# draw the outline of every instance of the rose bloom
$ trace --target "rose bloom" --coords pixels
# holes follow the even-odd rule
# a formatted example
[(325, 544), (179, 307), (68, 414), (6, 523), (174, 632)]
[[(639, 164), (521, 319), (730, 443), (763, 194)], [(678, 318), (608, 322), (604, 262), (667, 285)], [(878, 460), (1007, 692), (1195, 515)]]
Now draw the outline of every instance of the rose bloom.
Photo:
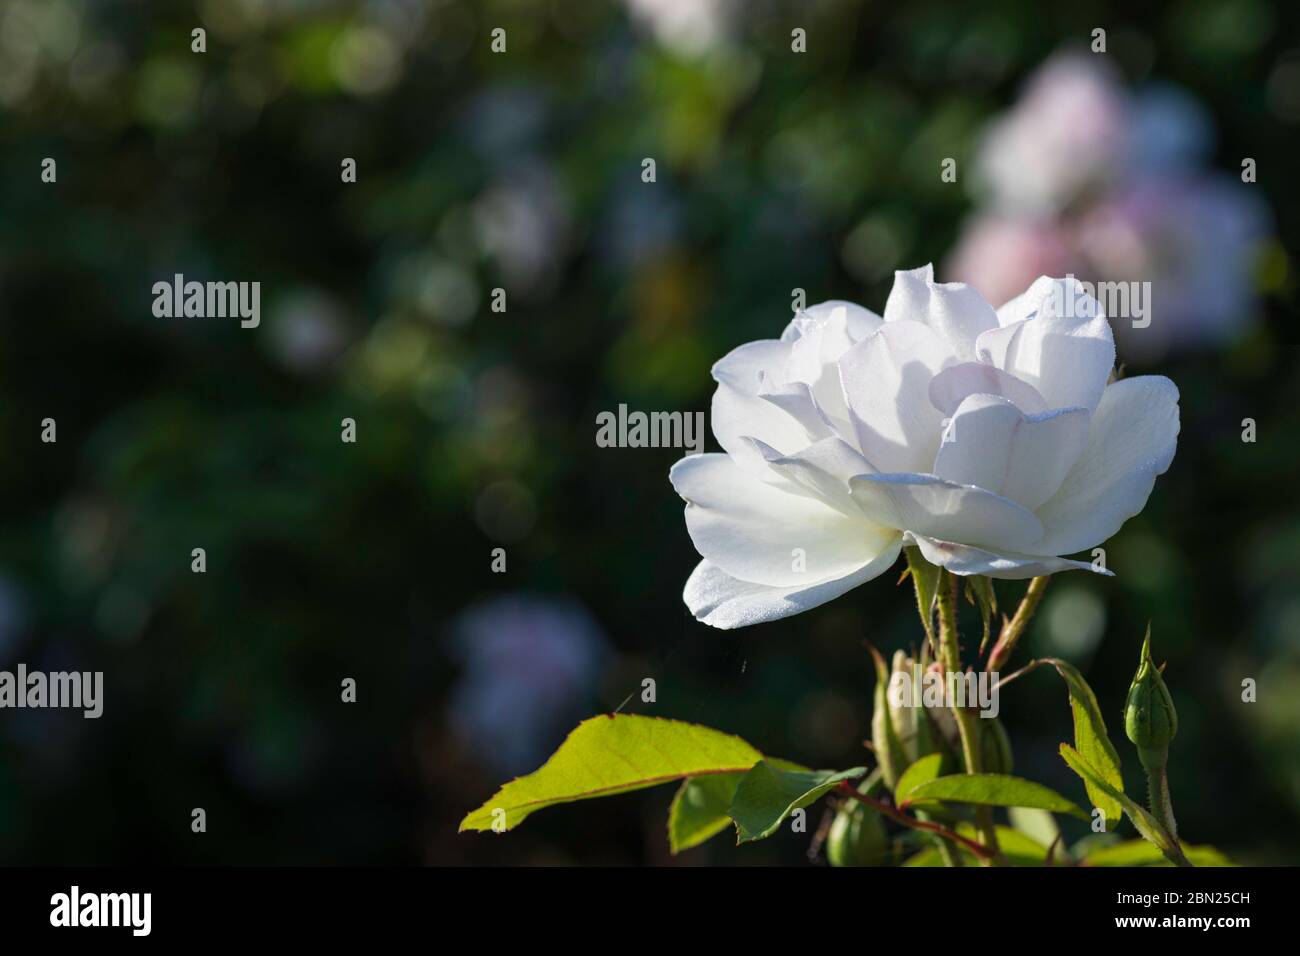
[(1023, 578), (1093, 565), (1063, 557), (1098, 546), (1141, 508), (1174, 455), (1179, 425), (1177, 388), (1164, 376), (1145, 376), (1111, 381), (1115, 352), (1111, 329), (1099, 306), (1073, 280), (1042, 278), (996, 311), (968, 284), (935, 284), (931, 267), (897, 273), (882, 317), (849, 302), (825, 302), (799, 313), (777, 339), (747, 343), (714, 365), (713, 431), (725, 453), (690, 456), (674, 464), (669, 478), (684, 500), (687, 529), (703, 559), (687, 581), (683, 598), (697, 619), (723, 629), (778, 619), (817, 606), (887, 571), (905, 545), (916, 545), (927, 560), (960, 575)]

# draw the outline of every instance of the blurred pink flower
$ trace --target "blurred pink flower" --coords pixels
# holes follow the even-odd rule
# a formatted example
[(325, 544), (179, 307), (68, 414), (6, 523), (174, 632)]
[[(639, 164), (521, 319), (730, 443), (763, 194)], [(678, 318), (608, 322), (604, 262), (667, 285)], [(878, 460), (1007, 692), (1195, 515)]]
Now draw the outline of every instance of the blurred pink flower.
[(1021, 99), (1011, 111), (989, 123), (975, 158), (974, 177), (977, 188), (996, 212), (1045, 217), (1062, 211), (1081, 193), (1104, 186), (1114, 178), (1124, 157), (1127, 110), (1126, 96), (1113, 69), (1101, 58), (1086, 53), (1068, 52), (1050, 58), (1029, 80)]
[(1075, 266), (1077, 258), (1067, 231), (1052, 223), (1040, 223), (1027, 219), (1009, 218), (993, 215), (982, 215), (968, 220), (947, 265), (946, 272), (952, 279), (973, 285), (986, 300), (997, 305), (1003, 304), (1022, 291), (1041, 275), (1063, 276)]
[(1263, 203), (1226, 175), (1183, 178), (1140, 180), (1089, 212), (1079, 228), (1079, 247), (1090, 272), (1110, 280), (1152, 281), (1151, 325), (1141, 330), (1122, 320), (1112, 322), (1123, 353), (1132, 360), (1156, 360), (1172, 349), (1211, 345), (1235, 339), (1256, 317), (1252, 270), (1256, 244), (1269, 233), (1270, 217)]
[(1272, 231), (1270, 211), (1246, 186), (1230, 177), (1203, 172), (1214, 141), (1213, 123), (1193, 96), (1168, 84), (1150, 86), (1132, 96), (1104, 57), (1070, 50), (1053, 56), (1030, 78), (1018, 104), (990, 122), (977, 150), (971, 182), (980, 205), (972, 214), (946, 264), (946, 278), (975, 285), (990, 302), (1000, 305), (1037, 275), (1068, 275), (1090, 282), (1150, 282), (1150, 324), (1110, 316), (1122, 359), (1142, 363), (1156, 361), (1174, 350), (1218, 345), (1236, 339), (1257, 315), (1253, 268), (1256, 252)]

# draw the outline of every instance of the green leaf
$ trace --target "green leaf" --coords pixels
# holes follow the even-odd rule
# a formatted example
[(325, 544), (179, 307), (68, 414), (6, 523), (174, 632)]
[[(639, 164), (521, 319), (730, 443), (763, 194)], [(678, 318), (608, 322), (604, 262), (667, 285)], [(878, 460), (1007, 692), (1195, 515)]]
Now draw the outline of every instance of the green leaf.
[(771, 836), (790, 813), (811, 804), (840, 782), (863, 776), (867, 769), (860, 767), (838, 772), (826, 770), (820, 771), (782, 770), (767, 761), (760, 761), (749, 770), (737, 786), (729, 814), (736, 824), (739, 844)]
[(925, 848), (904, 861), (900, 866), (907, 867), (942, 867), (946, 864), (937, 846), (932, 845)]
[(909, 766), (899, 779), (895, 791), (895, 800), (901, 803), (906, 800), (909, 794), (918, 786), (931, 781), (939, 777), (941, 765), (943, 761), (943, 754), (937, 753), (920, 758)]
[[(1131, 840), (1101, 848), (1087, 855), (1082, 864), (1088, 866), (1173, 866), (1157, 847), (1144, 840)], [(1226, 867), (1234, 865), (1226, 856), (1213, 847), (1184, 845), (1183, 850), (1188, 859), (1197, 867)]]
[(905, 547), (904, 551), (908, 562), (909, 570), (915, 586), (918, 608), (931, 647), (936, 647), (933, 623), (934, 610), (941, 574), (941, 569), (925, 560), (918, 547)]
[(1013, 828), (1045, 847), (1055, 846), (1056, 862), (1068, 862), (1070, 858), (1061, 840), (1062, 834), (1054, 816), (1049, 812), (1038, 808), (1012, 807), (1007, 811)]
[(682, 783), (671, 804), (668, 822), (670, 850), (674, 855), (699, 845), (727, 828), (732, 822), (727, 813), (743, 773), (728, 773), (688, 778)]
[(1075, 732), (1075, 749), (1094, 770), (1100, 783), (1090, 783), (1085, 777), (1085, 786), (1092, 805), (1103, 811), (1108, 827), (1119, 822), (1121, 815), (1121, 803), (1109, 796), (1107, 788), (1122, 792), (1123, 786), (1119, 755), (1109, 738), (1104, 720), (1095, 695), (1078, 670), (1066, 661), (1052, 658), (1045, 661), (1054, 667), (1065, 682), (1069, 692)]
[[(745, 773), (738, 772), (691, 777), (684, 780), (675, 795), (670, 808), (668, 823), (668, 833), (671, 852), (676, 854), (699, 845), (721, 832), (733, 823), (728, 813), (737, 787)], [(768, 757), (768, 762), (781, 769), (802, 771), (809, 769), (797, 764)]]
[(462, 819), (459, 830), (510, 830), (535, 811), (552, 805), (633, 791), (690, 776), (743, 773), (763, 758), (761, 753), (741, 738), (702, 726), (671, 720), (627, 714), (598, 716), (582, 722), (538, 771), (505, 784), (485, 804)]
[(1083, 778), (1086, 784), (1091, 783), (1120, 805), (1140, 834), (1167, 854), (1175, 854), (1179, 852), (1151, 814), (1121, 791), (1113, 787), (1101, 777), (1098, 771), (1084, 760), (1081, 755), (1067, 744), (1060, 744), (1061, 756), (1076, 774)]
[(1087, 814), (1073, 802), (1040, 784), (1013, 776), (997, 774), (956, 774), (935, 779), (917, 786), (899, 805), (904, 808), (920, 803), (936, 801), (952, 801), (983, 805), (1033, 807), (1059, 813), (1065, 813), (1087, 820)]
[[(1048, 849), (1024, 834), (1009, 827), (997, 826), (996, 831), (1003, 858), (1012, 866), (1031, 867), (1045, 865)], [(939, 867), (946, 865), (936, 846), (929, 846), (901, 863), (905, 867)], [(970, 824), (960, 824), (955, 828), (959, 834), (976, 841), (982, 838), (977, 828)], [(958, 846), (954, 846), (955, 851), (970, 865), (978, 865), (977, 857)]]
[[(1048, 847), (1029, 836), (1012, 828), (999, 825), (995, 828), (1002, 856), (1013, 866), (1029, 867), (1046, 865)], [(981, 835), (977, 827), (969, 823), (961, 823), (955, 828), (959, 834), (973, 840), (981, 840)], [(970, 862), (975, 862), (975, 857), (962, 850), (960, 851), (968, 856)]]

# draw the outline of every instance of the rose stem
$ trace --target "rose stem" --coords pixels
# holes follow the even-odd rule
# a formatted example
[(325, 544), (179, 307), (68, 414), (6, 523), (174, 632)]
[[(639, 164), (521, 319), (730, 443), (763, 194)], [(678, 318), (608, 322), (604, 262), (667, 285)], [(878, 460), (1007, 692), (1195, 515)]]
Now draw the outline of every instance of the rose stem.
[[(940, 646), (945, 685), (950, 689), (953, 683), (951, 676), (962, 672), (956, 621), (956, 599), (957, 579), (946, 570), (941, 570), (938, 591)], [(981, 772), (978, 717), (968, 708), (960, 705), (954, 696), (950, 695), (949, 705), (958, 727), (967, 774), (977, 774)], [(993, 851), (993, 858), (981, 858), (986, 866), (1001, 858), (991, 808), (979, 805), (976, 809), (976, 821), (984, 843)]]
[(1033, 578), (1017, 610), (1012, 618), (1002, 629), (998, 639), (989, 655), (986, 670), (990, 672), (998, 672), (1006, 664), (1034, 614), (1050, 579), (1050, 574)]

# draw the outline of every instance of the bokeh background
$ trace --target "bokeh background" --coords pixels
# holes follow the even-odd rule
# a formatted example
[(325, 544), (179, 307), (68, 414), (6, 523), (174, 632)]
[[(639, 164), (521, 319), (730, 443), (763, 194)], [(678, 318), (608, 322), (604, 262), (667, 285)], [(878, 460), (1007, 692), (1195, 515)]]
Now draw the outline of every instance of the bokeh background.
[[(1300, 863), (1300, 338), (1296, 325), (1300, 126), (1300, 8), (1260, 0), (961, 4), (676, 0), (95, 2), (0, 0), (0, 668), (104, 670), (106, 711), (98, 722), (64, 711), (0, 711), (0, 862), (807, 864), (809, 836), (791, 833), (739, 850), (724, 836), (673, 861), (663, 829), (672, 787), (541, 812), (509, 836), (456, 835), (456, 822), (510, 776), (534, 769), (579, 718), (617, 708), (714, 724), (778, 755), (825, 767), (863, 762), (873, 676), (864, 640), (890, 651), (917, 642), (912, 596), (889, 575), (814, 612), (754, 629), (719, 633), (691, 620), (679, 592), (696, 559), (666, 474), (679, 450), (597, 448), (594, 416), (607, 409), (707, 411), (711, 362), (739, 343), (780, 334), (796, 288), (881, 309), (895, 270), (934, 261), (940, 277), (1009, 282), (1003, 270), (1065, 264), (1082, 276), (1158, 278), (1157, 303), (1185, 298), (1184, 312), (1157, 313), (1159, 339), (1121, 338), (1121, 360), (1174, 378), (1183, 393), (1180, 451), (1145, 510), (1107, 545), (1113, 580), (1074, 573), (1054, 580), (1025, 652), (1061, 654), (1083, 668), (1108, 712), (1135, 795), (1143, 786), (1118, 718), (1148, 620), (1181, 715), (1171, 780), (1182, 834), (1248, 863)], [(1065, 692), (1053, 674), (1040, 671), (1009, 688), (1002, 703), (1020, 771), (1075, 794), (1078, 784), (1054, 753), (1071, 728)], [(153, 317), (151, 285), (173, 275), (262, 282), (262, 323)], [(1064, 82), (1056, 101), (1040, 68), (1088, 45), (1094, 27), (1107, 29), (1106, 77)], [(1028, 205), (998, 192), (995, 170), (1006, 157), (1026, 182), (1071, 173)], [(1023, 152), (990, 151), (990, 129), (1012, 115)], [(1158, 91), (1155, 127), (1130, 134), (1148, 91)], [(190, 833), (191, 808), (206, 808), (208, 833)], [(1258, 183), (1240, 183), (1242, 157), (1257, 160)], [(340, 183), (341, 158), (356, 158), (358, 182)], [(340, 442), (341, 418), (357, 420), (358, 443)], [(57, 184), (40, 182), (42, 158), (57, 159)], [(940, 181), (943, 158), (958, 160), (958, 183)], [(193, 27), (207, 29), (207, 53), (190, 52)], [(202, 546), (209, 570), (191, 574), (190, 549)], [(490, 311), (491, 289), (507, 289), (507, 312)], [(1242, 679), (1258, 681), (1258, 702), (1241, 703)], [(57, 444), (40, 442), (45, 417), (57, 419)], [(339, 701), (345, 677), (358, 681), (358, 702)], [(794, 27), (807, 30), (807, 53), (790, 52)], [(507, 53), (490, 52), (493, 28), (506, 29)], [(655, 705), (638, 697), (645, 676), (657, 680)], [(657, 182), (641, 182), (642, 158), (656, 158)], [(1258, 441), (1242, 443), (1244, 417), (1257, 420)], [(506, 548), (507, 572), (490, 571), (495, 547)]]

